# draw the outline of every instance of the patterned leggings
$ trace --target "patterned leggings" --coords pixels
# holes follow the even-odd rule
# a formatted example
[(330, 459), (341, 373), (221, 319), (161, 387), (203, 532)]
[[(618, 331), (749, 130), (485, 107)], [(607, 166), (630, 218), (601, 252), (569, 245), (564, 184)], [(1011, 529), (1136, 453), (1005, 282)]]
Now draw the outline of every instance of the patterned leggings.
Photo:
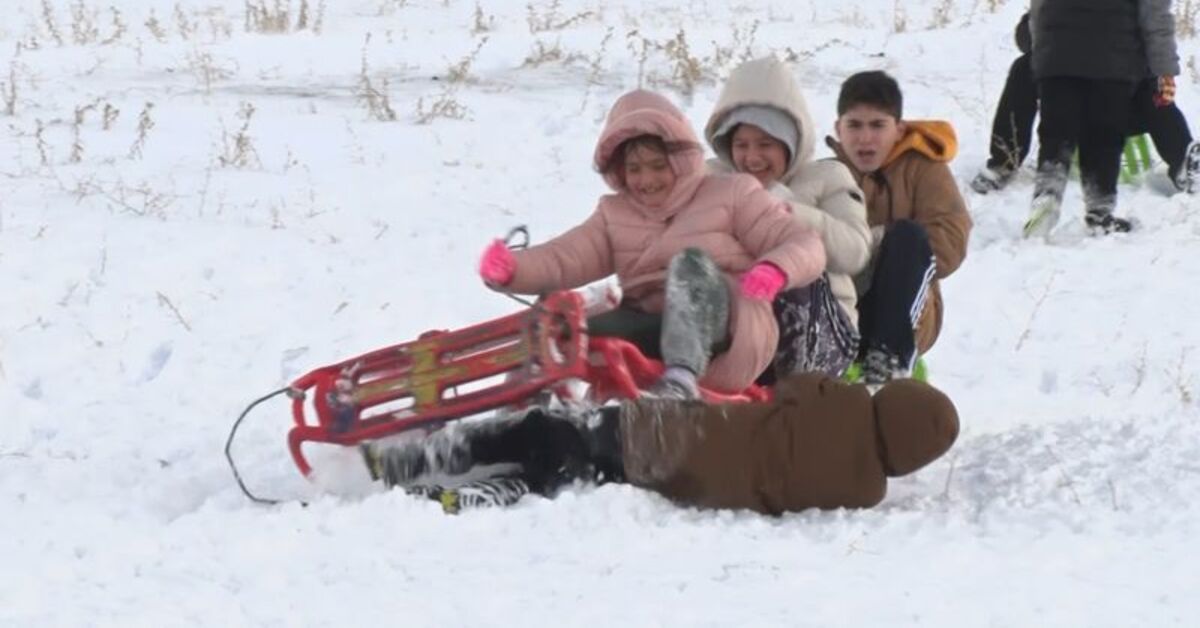
[(849, 318), (835, 298), (824, 274), (809, 285), (781, 293), (774, 301), (773, 307), (780, 331), (779, 344), (773, 366), (758, 379), (759, 384), (771, 384), (777, 380), (796, 373), (817, 372), (839, 378), (857, 355), (859, 336)]

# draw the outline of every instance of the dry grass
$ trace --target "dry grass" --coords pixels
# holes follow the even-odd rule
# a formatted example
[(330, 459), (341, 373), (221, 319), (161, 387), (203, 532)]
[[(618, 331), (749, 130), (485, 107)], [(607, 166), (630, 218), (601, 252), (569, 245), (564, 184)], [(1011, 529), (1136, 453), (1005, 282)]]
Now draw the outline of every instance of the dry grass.
[(954, 0), (940, 0), (933, 10), (929, 29), (934, 30), (941, 29), (947, 27), (951, 22), (954, 6)]
[(291, 32), (310, 30), (319, 33), (322, 27), (325, 13), (325, 0), (322, 0), (314, 7), (310, 0), (300, 0), (294, 8), (291, 0), (275, 0), (270, 4), (265, 0), (244, 0), (244, 31), (267, 34), (285, 34)]
[(218, 163), (223, 167), (230, 167), (240, 169), (254, 168), (261, 169), (262, 164), (249, 133), (251, 122), (256, 111), (255, 107), (250, 102), (241, 102), (237, 116), (242, 122), (238, 130), (231, 134), (222, 126), (222, 154), (218, 156)]
[(1195, 37), (1198, 32), (1198, 28), (1197, 21), (1200, 16), (1200, 3), (1196, 0), (1179, 0), (1174, 3), (1174, 14), (1175, 20), (1176, 36), (1181, 39), (1189, 39)]
[(535, 34), (550, 31), (560, 31), (599, 16), (595, 11), (584, 11), (570, 15), (563, 15), (560, 0), (552, 0), (549, 4), (540, 9), (531, 4), (527, 4), (527, 25), (531, 34)]
[(3, 102), (4, 108), (4, 114), (11, 117), (15, 115), (16, 111), (16, 104), (18, 95), (16, 67), (17, 63), (15, 58), (10, 62), (8, 76), (6, 81), (0, 81), (0, 98)]
[(137, 136), (129, 151), (128, 156), (129, 159), (141, 159), (144, 146), (148, 138), (150, 131), (154, 128), (155, 124), (151, 116), (151, 112), (154, 107), (154, 103), (150, 102), (146, 102), (138, 118)]
[(472, 66), (477, 59), (483, 47), (488, 42), (488, 36), (483, 36), (479, 40), (473, 50), (448, 68), (444, 79), (452, 83), (465, 83), (470, 82), (472, 78), (471, 73)]
[(388, 79), (384, 76), (379, 82), (378, 88), (372, 78), (368, 58), (368, 50), (372, 35), (368, 33), (365, 37), (361, 58), (361, 66), (356, 89), (356, 97), (367, 110), (369, 118), (378, 121), (394, 121), (398, 118), (391, 104), (390, 99)]
[(456, 92), (452, 85), (447, 85), (445, 89), (434, 98), (428, 101), (423, 97), (419, 98), (415, 106), (415, 122), (422, 125), (429, 124), (439, 118), (458, 120), (467, 119), (470, 110), (458, 100)]

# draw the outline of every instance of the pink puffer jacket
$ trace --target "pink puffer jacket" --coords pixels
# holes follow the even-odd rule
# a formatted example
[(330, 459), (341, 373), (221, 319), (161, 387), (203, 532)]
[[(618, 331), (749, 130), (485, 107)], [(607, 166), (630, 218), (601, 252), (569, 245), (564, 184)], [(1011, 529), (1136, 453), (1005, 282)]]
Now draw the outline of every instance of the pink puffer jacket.
[(655, 313), (663, 310), (665, 277), (670, 258), (690, 246), (704, 250), (726, 274), (732, 298), (729, 351), (714, 357), (700, 383), (720, 391), (739, 391), (749, 384), (770, 364), (777, 346), (778, 332), (770, 302), (744, 298), (737, 289), (736, 277), (758, 261), (769, 261), (784, 271), (788, 278), (787, 288), (807, 285), (825, 269), (825, 254), (819, 235), (792, 218), (787, 204), (766, 192), (752, 175), (706, 175), (702, 151), (694, 133), (683, 114), (664, 97), (640, 89), (622, 96), (613, 106), (595, 151), (595, 166), (600, 170), (621, 143), (640, 134), (655, 134), (670, 143), (687, 142), (696, 148), (671, 154), (670, 162), (677, 179), (666, 205), (658, 209), (645, 208), (624, 190), (618, 177), (606, 174), (606, 180), (616, 193), (603, 196), (594, 212), (584, 223), (547, 242), (516, 252), (516, 273), (505, 289), (519, 293), (534, 294), (577, 287), (616, 273), (624, 292), (624, 305)]

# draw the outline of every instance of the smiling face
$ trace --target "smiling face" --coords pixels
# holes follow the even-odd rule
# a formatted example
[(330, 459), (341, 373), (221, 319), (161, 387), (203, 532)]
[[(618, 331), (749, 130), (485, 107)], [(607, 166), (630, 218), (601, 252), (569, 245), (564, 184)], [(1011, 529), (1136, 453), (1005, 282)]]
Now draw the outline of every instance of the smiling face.
[(626, 189), (639, 203), (648, 208), (657, 209), (664, 207), (676, 182), (677, 177), (671, 167), (667, 153), (643, 144), (635, 144), (630, 146), (624, 156), (622, 176)]
[(735, 168), (740, 172), (751, 174), (757, 178), (764, 187), (781, 178), (786, 171), (788, 163), (788, 151), (784, 143), (778, 140), (755, 125), (743, 123), (737, 126), (730, 141), (730, 151)]
[(870, 173), (879, 169), (905, 133), (905, 125), (890, 113), (869, 105), (857, 105), (848, 109), (838, 118), (835, 129), (846, 155), (854, 167), (862, 173)]

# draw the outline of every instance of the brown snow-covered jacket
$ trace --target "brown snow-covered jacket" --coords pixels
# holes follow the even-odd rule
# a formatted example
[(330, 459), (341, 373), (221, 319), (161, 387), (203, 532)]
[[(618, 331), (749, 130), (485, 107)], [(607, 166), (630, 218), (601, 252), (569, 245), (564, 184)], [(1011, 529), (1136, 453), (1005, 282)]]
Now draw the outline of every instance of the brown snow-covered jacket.
[(742, 297), (735, 277), (760, 261), (772, 262), (787, 275), (787, 287), (805, 286), (819, 276), (825, 267), (825, 253), (818, 234), (793, 219), (786, 204), (770, 195), (751, 175), (713, 175), (705, 172), (701, 146), (683, 114), (663, 96), (638, 89), (623, 96), (613, 105), (595, 151), (594, 163), (601, 172), (621, 143), (642, 134), (655, 134), (670, 143), (685, 143), (695, 148), (673, 153), (669, 161), (677, 179), (664, 208), (646, 208), (627, 193), (615, 172), (604, 176), (616, 193), (602, 196), (594, 213), (582, 224), (542, 244), (515, 253), (516, 273), (505, 289), (527, 295), (577, 287), (616, 273), (624, 293), (623, 305), (654, 314), (663, 311), (665, 277), (670, 258), (687, 248), (696, 247), (706, 252), (726, 275), (731, 296), (730, 349), (714, 358), (700, 380), (703, 385), (721, 391), (741, 391), (771, 363), (778, 343), (778, 330), (770, 302)]
[(774, 400), (768, 403), (713, 405), (652, 400), (625, 403), (619, 427), (626, 480), (688, 505), (710, 508), (746, 509), (771, 515), (813, 508), (863, 508), (877, 505), (886, 494), (886, 478), (910, 474), (944, 454), (955, 441), (959, 427), (957, 412), (950, 399), (932, 386), (913, 380), (893, 380), (872, 396), (864, 385), (851, 385), (816, 374), (793, 375), (776, 386)]
[[(906, 121), (907, 132), (894, 148), (879, 170), (867, 174), (856, 170), (838, 142), (831, 138), (826, 140), (841, 161), (850, 168), (866, 196), (868, 221), (871, 226), (888, 226), (898, 220), (907, 219), (917, 222), (927, 230), (936, 262), (935, 273), (924, 308), (918, 322), (915, 337), (918, 352), (925, 353), (932, 347), (941, 329), (943, 318), (943, 304), (938, 281), (954, 273), (965, 258), (972, 221), (956, 181), (947, 164), (957, 153), (957, 139), (950, 123), (934, 120)], [(864, 289), (864, 282), (860, 277), (859, 288)]]
[(845, 313), (857, 327), (857, 296), (852, 277), (864, 268), (870, 256), (871, 237), (861, 190), (848, 169), (839, 161), (831, 159), (812, 160), (817, 136), (805, 98), (789, 66), (776, 58), (762, 58), (743, 63), (732, 71), (724, 86), (705, 128), (705, 138), (719, 158), (709, 162), (711, 170), (730, 173), (734, 168), (727, 137), (719, 138), (715, 135), (727, 117), (739, 107), (754, 105), (768, 106), (780, 110), (791, 118), (797, 129), (798, 147), (780, 180), (796, 219), (820, 233), (826, 250), (827, 268), (831, 289)]

